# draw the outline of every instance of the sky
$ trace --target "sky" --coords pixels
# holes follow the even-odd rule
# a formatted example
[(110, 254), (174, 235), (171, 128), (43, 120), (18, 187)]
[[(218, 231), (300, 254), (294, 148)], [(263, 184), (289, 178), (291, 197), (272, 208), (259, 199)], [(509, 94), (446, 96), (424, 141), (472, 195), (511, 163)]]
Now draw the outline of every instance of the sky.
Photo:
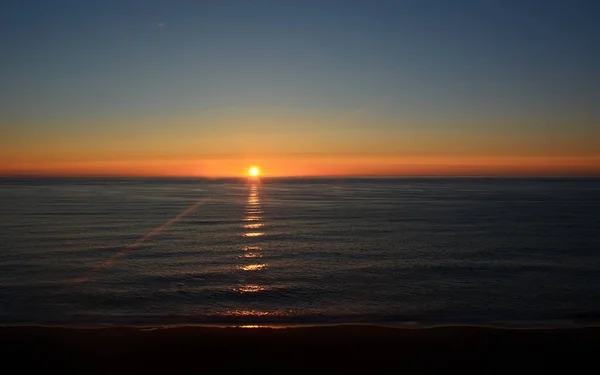
[(0, 175), (89, 176), (240, 176), (253, 164), (268, 176), (553, 175), (600, 175), (600, 2), (592, 0), (395, 0), (344, 1), (328, 0), (205, 0), (201, 1), (109, 0), (94, 1), (6, 0), (0, 4)]

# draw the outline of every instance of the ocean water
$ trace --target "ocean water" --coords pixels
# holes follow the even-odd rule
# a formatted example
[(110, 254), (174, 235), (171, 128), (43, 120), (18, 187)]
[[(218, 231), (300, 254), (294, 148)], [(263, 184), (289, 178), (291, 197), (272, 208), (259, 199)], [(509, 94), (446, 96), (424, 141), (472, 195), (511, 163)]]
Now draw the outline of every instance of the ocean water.
[(121, 325), (219, 324), (225, 325), (374, 323), (383, 324), (415, 322), (462, 323), (592, 321), (600, 316), (600, 178), (534, 178), (274, 179), (253, 180), (159, 179), (39, 179), (0, 179), (0, 324)]

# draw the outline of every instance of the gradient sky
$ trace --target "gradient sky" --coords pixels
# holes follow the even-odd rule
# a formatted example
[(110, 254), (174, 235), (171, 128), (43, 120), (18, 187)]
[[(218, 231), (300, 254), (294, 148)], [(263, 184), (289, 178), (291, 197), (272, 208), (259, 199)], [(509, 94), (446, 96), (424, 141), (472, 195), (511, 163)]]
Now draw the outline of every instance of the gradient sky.
[(4, 0), (0, 6), (1, 53), (0, 80), (0, 175), (152, 175), (219, 176), (244, 174), (249, 165), (259, 165), (265, 175), (445, 175), (600, 174), (600, 1), (455, 0), (337, 1), (332, 0), (158, 1), (148, 0), (56, 1)]

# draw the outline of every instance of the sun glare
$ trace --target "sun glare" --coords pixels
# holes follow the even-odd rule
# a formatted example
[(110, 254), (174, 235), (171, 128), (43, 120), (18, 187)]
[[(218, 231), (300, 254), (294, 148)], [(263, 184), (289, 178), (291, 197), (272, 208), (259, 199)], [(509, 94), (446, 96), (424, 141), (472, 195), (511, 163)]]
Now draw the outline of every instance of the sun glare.
[(260, 172), (258, 168), (256, 167), (251, 167), (248, 172), (251, 177), (258, 177)]

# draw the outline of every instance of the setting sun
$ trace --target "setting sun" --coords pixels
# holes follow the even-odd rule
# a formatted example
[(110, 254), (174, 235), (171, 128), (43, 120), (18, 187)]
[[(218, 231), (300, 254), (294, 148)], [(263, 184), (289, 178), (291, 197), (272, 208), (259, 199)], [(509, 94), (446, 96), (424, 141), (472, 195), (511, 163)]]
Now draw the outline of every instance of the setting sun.
[(258, 168), (256, 167), (251, 167), (248, 172), (251, 177), (258, 177), (260, 172)]

